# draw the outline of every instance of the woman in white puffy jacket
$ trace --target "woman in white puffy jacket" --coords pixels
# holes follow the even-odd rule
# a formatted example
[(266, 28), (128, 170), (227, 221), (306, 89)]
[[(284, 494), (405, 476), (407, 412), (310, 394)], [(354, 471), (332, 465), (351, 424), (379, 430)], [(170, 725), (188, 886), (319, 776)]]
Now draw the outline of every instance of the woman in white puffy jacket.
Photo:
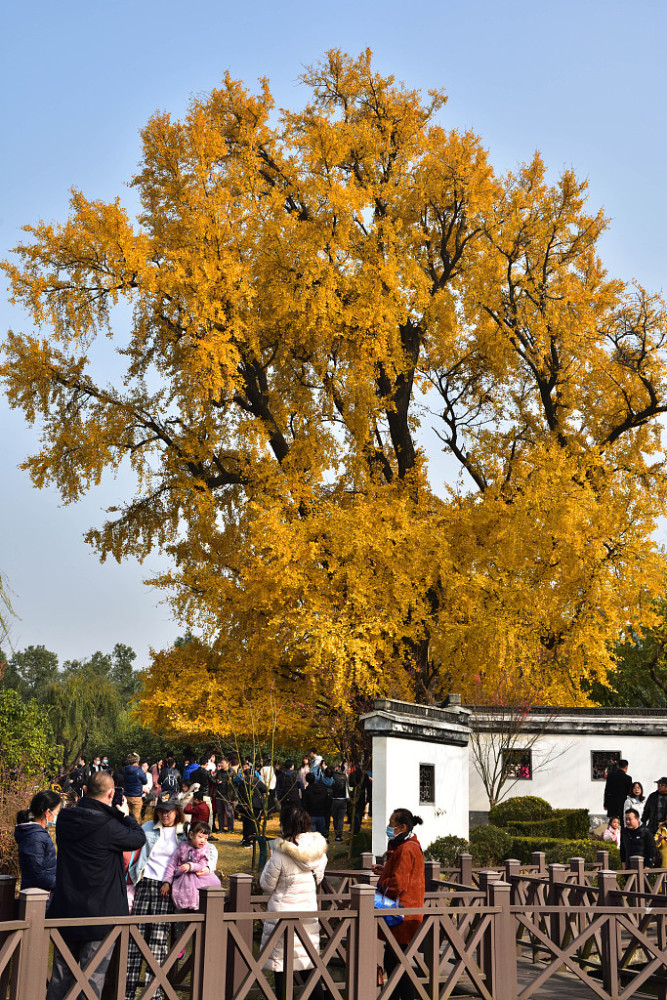
[[(325, 874), (327, 842), (322, 835), (311, 831), (311, 816), (299, 806), (287, 807), (281, 815), (281, 836), (271, 843), (272, 853), (261, 874), (260, 883), (262, 890), (271, 894), (267, 907), (267, 911), (300, 911), (317, 910), (317, 887)], [(284, 969), (284, 940), (282, 936), (264, 959), (263, 968), (274, 970), (277, 996), (284, 999), (286, 988)], [(295, 933), (293, 967), (295, 972), (312, 968), (313, 962), (300, 939)], [(300, 923), (315, 950), (319, 951), (319, 920), (314, 920)], [(263, 930), (261, 948), (265, 946), (276, 925), (275, 921), (265, 920)], [(326, 995), (318, 982), (310, 995), (314, 1000), (323, 1000)]]

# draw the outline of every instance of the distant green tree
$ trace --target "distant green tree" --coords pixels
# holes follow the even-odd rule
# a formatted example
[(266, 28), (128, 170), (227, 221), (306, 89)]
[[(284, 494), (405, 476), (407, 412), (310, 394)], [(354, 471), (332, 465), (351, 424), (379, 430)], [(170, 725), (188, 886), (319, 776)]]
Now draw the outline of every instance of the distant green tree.
[(4, 689), (14, 690), (26, 704), (33, 700), (46, 708), (57, 743), (62, 747), (62, 762), (67, 768), (78, 756), (97, 751), (111, 754), (123, 743), (125, 754), (128, 748), (154, 748), (155, 736), (133, 718), (133, 702), (141, 687), (141, 674), (132, 667), (137, 655), (130, 646), (118, 642), (110, 654), (98, 650), (87, 659), (66, 660), (59, 671), (57, 655), (42, 646), (30, 646), (5, 658), (0, 650), (0, 664), (4, 664), (4, 670), (0, 675)]
[(114, 720), (117, 716), (121, 705), (117, 690), (104, 667), (104, 657), (100, 654), (94, 654), (89, 661), (68, 661), (60, 678), (50, 687), (47, 700), (51, 720), (58, 742), (63, 746), (63, 766), (68, 767), (81, 755), (85, 755), (99, 730), (106, 720)]
[(33, 700), (24, 700), (16, 689), (2, 688), (0, 692), (0, 766), (12, 769), (20, 767), (29, 773), (51, 772), (62, 753), (62, 749), (55, 738), (47, 711)]
[(22, 651), (15, 651), (8, 660), (3, 679), (5, 686), (12, 688), (18, 692), (24, 699), (33, 699), (42, 704), (46, 701), (50, 686), (58, 680), (58, 657), (54, 652), (47, 650), (44, 645), (35, 646), (31, 645)]
[(120, 697), (125, 701), (129, 701), (134, 698), (141, 688), (141, 678), (139, 672), (133, 669), (133, 663), (136, 658), (136, 654), (132, 648), (118, 642), (114, 647), (111, 657), (112, 662), (111, 679), (118, 691)]
[(590, 687), (590, 695), (595, 702), (604, 707), (639, 707), (662, 708), (667, 707), (667, 596), (655, 603), (660, 618), (655, 626), (641, 633), (633, 633), (629, 639), (616, 645), (613, 652), (615, 668), (610, 671), (604, 684), (595, 681)]

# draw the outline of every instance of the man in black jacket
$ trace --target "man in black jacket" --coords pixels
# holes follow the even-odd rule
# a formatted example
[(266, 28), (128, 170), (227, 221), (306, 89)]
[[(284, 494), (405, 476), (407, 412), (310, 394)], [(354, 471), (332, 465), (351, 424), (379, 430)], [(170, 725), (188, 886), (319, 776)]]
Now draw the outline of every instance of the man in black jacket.
[[(110, 806), (114, 795), (114, 781), (108, 773), (100, 771), (90, 776), (82, 798), (76, 807), (61, 811), (56, 828), (58, 850), (55, 888), (48, 913), (49, 918), (84, 918), (128, 916), (127, 892), (123, 866), (123, 852), (141, 848), (145, 842), (145, 834), (135, 819)], [(111, 926), (82, 926), (62, 928), (62, 934), (77, 961), (83, 968), (96, 952)], [(73, 984), (75, 979), (57, 949), (46, 1000), (62, 1000)], [(113, 947), (99, 964), (89, 980), (97, 997), (101, 996), (107, 969), (113, 952)]]
[(306, 775), (306, 787), (303, 793), (302, 800), (303, 808), (311, 815), (312, 829), (326, 837), (326, 819), (330, 789), (321, 782), (316, 780), (315, 774), (311, 772)]
[(220, 832), (232, 833), (234, 829), (234, 804), (236, 800), (236, 794), (233, 783), (233, 776), (227, 760), (223, 759), (220, 763), (217, 770), (209, 779), (209, 783), (213, 790), (213, 800), (216, 810)]
[(613, 770), (609, 773), (605, 785), (603, 805), (607, 812), (608, 817), (616, 816), (622, 819), (625, 801), (631, 792), (633, 782), (631, 776), (627, 773), (628, 761), (620, 758)]
[(646, 800), (642, 815), (642, 822), (651, 832), (654, 836), (657, 832), (659, 824), (667, 817), (667, 776), (664, 776), (657, 780), (657, 790), (650, 793)]
[(282, 767), (278, 772), (276, 776), (276, 802), (279, 810), (289, 806), (297, 806), (301, 804), (301, 790), (298, 778), (298, 774), (294, 768), (294, 763), (291, 759), (284, 762)]
[(626, 866), (630, 858), (634, 856), (641, 856), (647, 866), (652, 866), (655, 858), (656, 848), (654, 837), (646, 826), (641, 825), (638, 811), (630, 808), (625, 815), (625, 825), (622, 831), (621, 844), (621, 859)]
[(250, 848), (257, 835), (264, 806), (264, 797), (268, 791), (258, 774), (254, 771), (250, 762), (246, 761), (242, 767), (241, 773), (234, 779), (234, 783), (238, 797), (239, 810), (241, 815), (243, 836), (240, 846)]

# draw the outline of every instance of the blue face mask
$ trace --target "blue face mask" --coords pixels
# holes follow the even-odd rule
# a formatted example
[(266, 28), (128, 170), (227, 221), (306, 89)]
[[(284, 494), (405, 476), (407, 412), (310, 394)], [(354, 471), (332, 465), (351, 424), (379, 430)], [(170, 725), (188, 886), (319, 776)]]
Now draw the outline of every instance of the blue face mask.
[(51, 827), (55, 825), (57, 817), (52, 814), (53, 818), (49, 819), (47, 817), (47, 827)]
[(395, 829), (392, 827), (388, 825), (386, 828), (386, 834), (389, 840), (394, 839), (395, 835)]

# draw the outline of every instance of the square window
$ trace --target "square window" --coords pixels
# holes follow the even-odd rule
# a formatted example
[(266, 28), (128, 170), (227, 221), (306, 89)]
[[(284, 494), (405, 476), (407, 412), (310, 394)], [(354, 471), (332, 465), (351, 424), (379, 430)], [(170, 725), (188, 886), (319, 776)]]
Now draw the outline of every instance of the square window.
[(622, 757), (621, 751), (591, 751), (591, 780), (596, 781), (601, 781), (606, 780), (608, 774)]
[(512, 749), (503, 752), (503, 764), (506, 769), (507, 777), (511, 779), (526, 780), (532, 780), (532, 750)]
[(420, 804), (435, 804), (435, 766), (431, 764), (419, 764), (419, 784)]

